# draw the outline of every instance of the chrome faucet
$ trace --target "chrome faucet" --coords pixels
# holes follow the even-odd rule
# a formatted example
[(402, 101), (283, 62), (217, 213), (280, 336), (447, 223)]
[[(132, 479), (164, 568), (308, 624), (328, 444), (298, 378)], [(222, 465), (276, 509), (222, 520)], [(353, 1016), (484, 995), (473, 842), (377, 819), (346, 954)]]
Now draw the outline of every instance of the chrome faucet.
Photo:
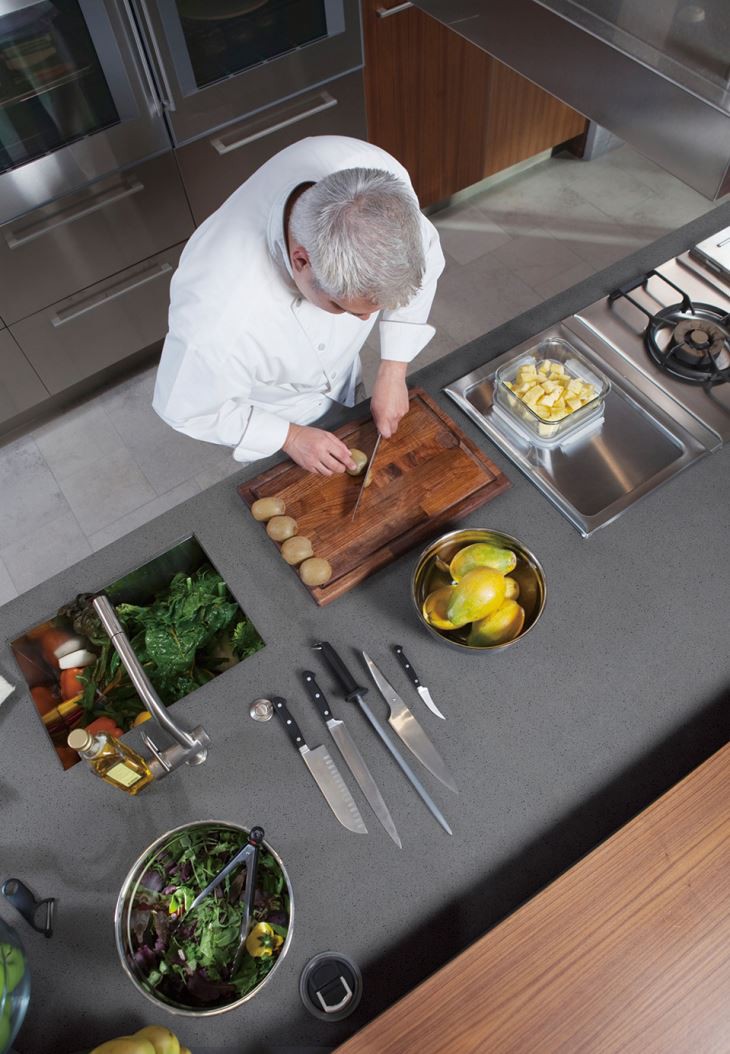
[(210, 738), (203, 727), (199, 726), (189, 731), (176, 723), (159, 697), (134, 651), (111, 602), (105, 594), (100, 594), (92, 598), (92, 604), (135, 688), (149, 713), (161, 730), (174, 740), (174, 744), (164, 749), (159, 748), (146, 732), (142, 733), (143, 741), (153, 756), (147, 761), (155, 779), (160, 779), (182, 765), (201, 765), (206, 759)]

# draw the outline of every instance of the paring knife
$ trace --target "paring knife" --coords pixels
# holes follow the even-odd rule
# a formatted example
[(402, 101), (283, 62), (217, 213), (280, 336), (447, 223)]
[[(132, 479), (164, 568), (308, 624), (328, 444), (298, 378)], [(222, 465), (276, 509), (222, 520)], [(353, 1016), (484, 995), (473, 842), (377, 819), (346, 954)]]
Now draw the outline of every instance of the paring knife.
[(336, 651), (329, 642), (323, 641), (314, 645), (315, 650), (320, 650), (335, 676), (339, 682), (347, 701), (356, 701), (395, 760), (434, 817), (450, 836), (452, 831), (447, 821), (428, 793), (401, 754), (391, 741), (386, 731), (367, 705), (364, 698), (368, 689), (358, 685)]
[(436, 706), (430, 694), (429, 689), (422, 684), (414, 668), (405, 655), (402, 646), (396, 644), (392, 647), (399, 662), (429, 710), (441, 719), (445, 719), (445, 717)]
[(335, 718), (327, 700), (317, 683), (314, 673), (310, 671), (304, 671), (303, 676), (306, 690), (326, 724), (349, 768), (378, 819), (393, 841), (402, 849), (402, 844), (388, 808), (358, 748), (343, 721)]
[(351, 519), (354, 520), (370, 480), (372, 473), (372, 468), (383, 436), (379, 433), (367, 466), (353, 512)]
[(357, 806), (326, 748), (321, 745), (312, 750), (307, 746), (298, 726), (288, 710), (285, 699), (275, 696), (271, 698), (275, 710), (281, 719), (288, 735), (295, 747), (301, 755), (314, 779), (330, 807), (341, 824), (355, 833), (367, 834), (367, 829)]
[(389, 723), (399, 737), (426, 768), (448, 788), (458, 794), (458, 789), (443, 760), (412, 713), (387, 679), (364, 650), (362, 656), (381, 694), (390, 707)]

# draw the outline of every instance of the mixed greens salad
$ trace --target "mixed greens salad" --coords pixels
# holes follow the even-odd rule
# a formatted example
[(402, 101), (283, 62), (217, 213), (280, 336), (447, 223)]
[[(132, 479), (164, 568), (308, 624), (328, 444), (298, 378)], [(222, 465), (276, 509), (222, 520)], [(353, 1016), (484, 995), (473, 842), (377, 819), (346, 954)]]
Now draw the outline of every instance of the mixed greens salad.
[(228, 976), (238, 945), (246, 877), (246, 866), (234, 870), (192, 913), (187, 910), (197, 895), (247, 843), (246, 834), (208, 824), (176, 835), (148, 861), (128, 911), (134, 969), (147, 987), (162, 998), (192, 1007), (211, 1008), (234, 1002), (255, 988), (273, 968), (284, 944), (289, 929), (290, 909), (288, 887), (280, 866), (266, 848), (260, 850), (253, 912), (245, 951), (236, 975)]

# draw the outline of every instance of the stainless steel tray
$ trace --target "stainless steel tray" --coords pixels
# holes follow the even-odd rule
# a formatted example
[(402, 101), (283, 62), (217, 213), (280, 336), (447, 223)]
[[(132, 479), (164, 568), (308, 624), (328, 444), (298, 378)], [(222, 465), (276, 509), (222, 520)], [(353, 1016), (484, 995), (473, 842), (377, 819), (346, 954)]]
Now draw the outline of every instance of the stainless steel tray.
[[(685, 411), (607, 347), (592, 345), (590, 332), (573, 317), (546, 330), (443, 389), (554, 504), (585, 537), (614, 520), (635, 502), (711, 450), (716, 438)], [(555, 449), (540, 449), (515, 430), (493, 407), (494, 377), (498, 368), (547, 336), (567, 339), (609, 376), (613, 385), (606, 399), (602, 423)]]

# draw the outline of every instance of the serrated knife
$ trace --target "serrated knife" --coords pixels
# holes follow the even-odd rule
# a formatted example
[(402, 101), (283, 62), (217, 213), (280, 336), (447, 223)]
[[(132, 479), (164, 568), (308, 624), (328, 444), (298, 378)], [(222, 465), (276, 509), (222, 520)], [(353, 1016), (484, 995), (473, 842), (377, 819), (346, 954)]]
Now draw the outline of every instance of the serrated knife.
[(331, 711), (330, 706), (312, 671), (304, 671), (303, 676), (306, 691), (326, 724), (352, 774), (356, 780), (376, 816), (393, 841), (402, 849), (402, 844), (388, 808), (358, 748), (343, 721), (335, 718)]
[(458, 794), (458, 789), (445, 763), (413, 714), (387, 679), (366, 652), (362, 651), (363, 658), (378, 689), (390, 708), (389, 723), (399, 737), (423, 765), (448, 788)]
[(393, 648), (396, 657), (423, 701), (430, 711), (440, 718), (445, 720), (445, 716), (439, 710), (431, 697), (429, 689), (422, 684), (413, 666), (407, 658), (401, 645), (395, 644)]
[(285, 698), (272, 696), (271, 700), (274, 707), (274, 712), (278, 714), (291, 741), (303, 759), (329, 806), (341, 824), (354, 833), (367, 834), (367, 829), (357, 806), (351, 794), (324, 745), (309, 749), (297, 724), (288, 709)]

